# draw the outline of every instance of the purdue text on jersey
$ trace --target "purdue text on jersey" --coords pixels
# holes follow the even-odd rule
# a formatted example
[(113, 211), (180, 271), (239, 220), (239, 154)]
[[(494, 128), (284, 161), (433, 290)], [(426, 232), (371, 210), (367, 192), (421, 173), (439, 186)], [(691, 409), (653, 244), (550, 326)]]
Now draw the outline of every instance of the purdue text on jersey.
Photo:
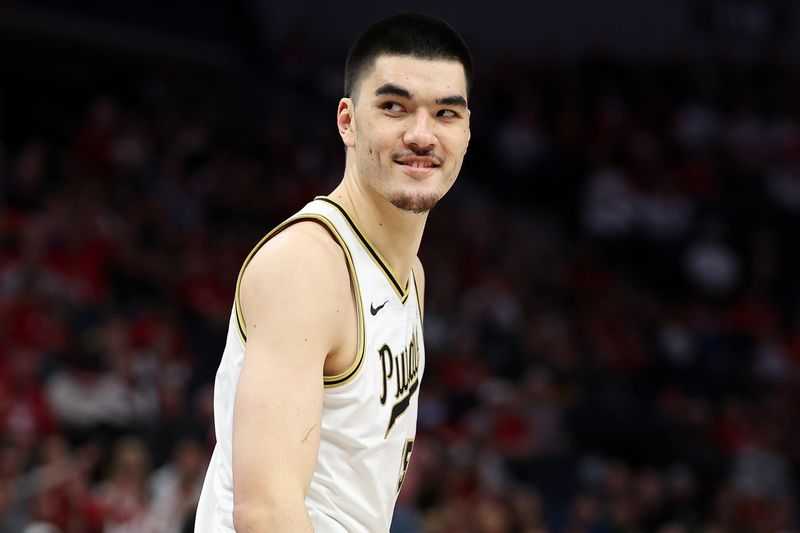
[(389, 382), (393, 380), (396, 386), (394, 396), (397, 400), (392, 408), (385, 434), (385, 438), (389, 433), (398, 417), (406, 411), (410, 403), (411, 398), (418, 388), (419, 353), (417, 335), (415, 331), (407, 348), (398, 354), (393, 355), (388, 345), (384, 344), (379, 350), (383, 373), (383, 386), (380, 400), (381, 406), (386, 404)]

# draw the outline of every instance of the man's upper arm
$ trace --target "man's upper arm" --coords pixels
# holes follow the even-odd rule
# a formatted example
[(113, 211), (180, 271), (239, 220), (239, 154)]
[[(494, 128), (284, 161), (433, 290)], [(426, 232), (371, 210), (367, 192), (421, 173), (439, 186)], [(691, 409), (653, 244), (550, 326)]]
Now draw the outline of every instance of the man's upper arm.
[(320, 225), (304, 222), (288, 228), (268, 242), (255, 256), (245, 270), (240, 290), (240, 299), (247, 330), (247, 344), (234, 407), (233, 454), (234, 502), (238, 508), (260, 509), (268, 505), (273, 509), (285, 509), (296, 518), (305, 512), (304, 498), (315, 467), (319, 443), (323, 393), (323, 367), (326, 357), (334, 348), (343, 325), (337, 322), (342, 315), (335, 312), (335, 304), (349, 297), (348, 273), (341, 249)]

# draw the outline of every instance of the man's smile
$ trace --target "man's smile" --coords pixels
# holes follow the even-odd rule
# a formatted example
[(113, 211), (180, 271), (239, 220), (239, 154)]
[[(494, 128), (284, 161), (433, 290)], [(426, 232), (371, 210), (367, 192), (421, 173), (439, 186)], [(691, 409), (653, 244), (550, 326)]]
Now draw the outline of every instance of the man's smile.
[(441, 162), (438, 158), (427, 156), (411, 156), (407, 157), (394, 158), (394, 162), (401, 166), (406, 174), (416, 177), (425, 177), (441, 166)]

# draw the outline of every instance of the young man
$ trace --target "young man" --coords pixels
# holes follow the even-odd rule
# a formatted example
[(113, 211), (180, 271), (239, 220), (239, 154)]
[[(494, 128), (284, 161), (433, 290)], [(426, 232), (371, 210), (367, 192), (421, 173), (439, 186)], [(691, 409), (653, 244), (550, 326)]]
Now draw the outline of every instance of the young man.
[(352, 45), (345, 68), (345, 97), (340, 100), (337, 115), (338, 129), (347, 151), (343, 182), (327, 197), (319, 197), (266, 236), (249, 255), (240, 273), (228, 337), (215, 385), (215, 422), (217, 441), (198, 507), (195, 531), (376, 533), (389, 531), (395, 501), (411, 457), (415, 433), (419, 386), (425, 363), (422, 335), (423, 273), (417, 254), (428, 212), (456, 181), (470, 137), (467, 97), (472, 73), (471, 55), (460, 37), (443, 21), (423, 14), (404, 14), (387, 18), (368, 29)]

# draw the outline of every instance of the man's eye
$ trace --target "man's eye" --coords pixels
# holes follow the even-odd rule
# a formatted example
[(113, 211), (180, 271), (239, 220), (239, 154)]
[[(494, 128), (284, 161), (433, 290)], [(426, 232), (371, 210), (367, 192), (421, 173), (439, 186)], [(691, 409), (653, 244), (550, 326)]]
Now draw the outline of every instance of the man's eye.
[(447, 118), (457, 118), (460, 116), (455, 111), (448, 109), (442, 109), (444, 110), (440, 110), (437, 114), (438, 117)]
[(384, 110), (392, 112), (399, 112), (403, 111), (403, 109), (401, 105), (396, 102), (386, 102), (382, 104), (381, 108)]

